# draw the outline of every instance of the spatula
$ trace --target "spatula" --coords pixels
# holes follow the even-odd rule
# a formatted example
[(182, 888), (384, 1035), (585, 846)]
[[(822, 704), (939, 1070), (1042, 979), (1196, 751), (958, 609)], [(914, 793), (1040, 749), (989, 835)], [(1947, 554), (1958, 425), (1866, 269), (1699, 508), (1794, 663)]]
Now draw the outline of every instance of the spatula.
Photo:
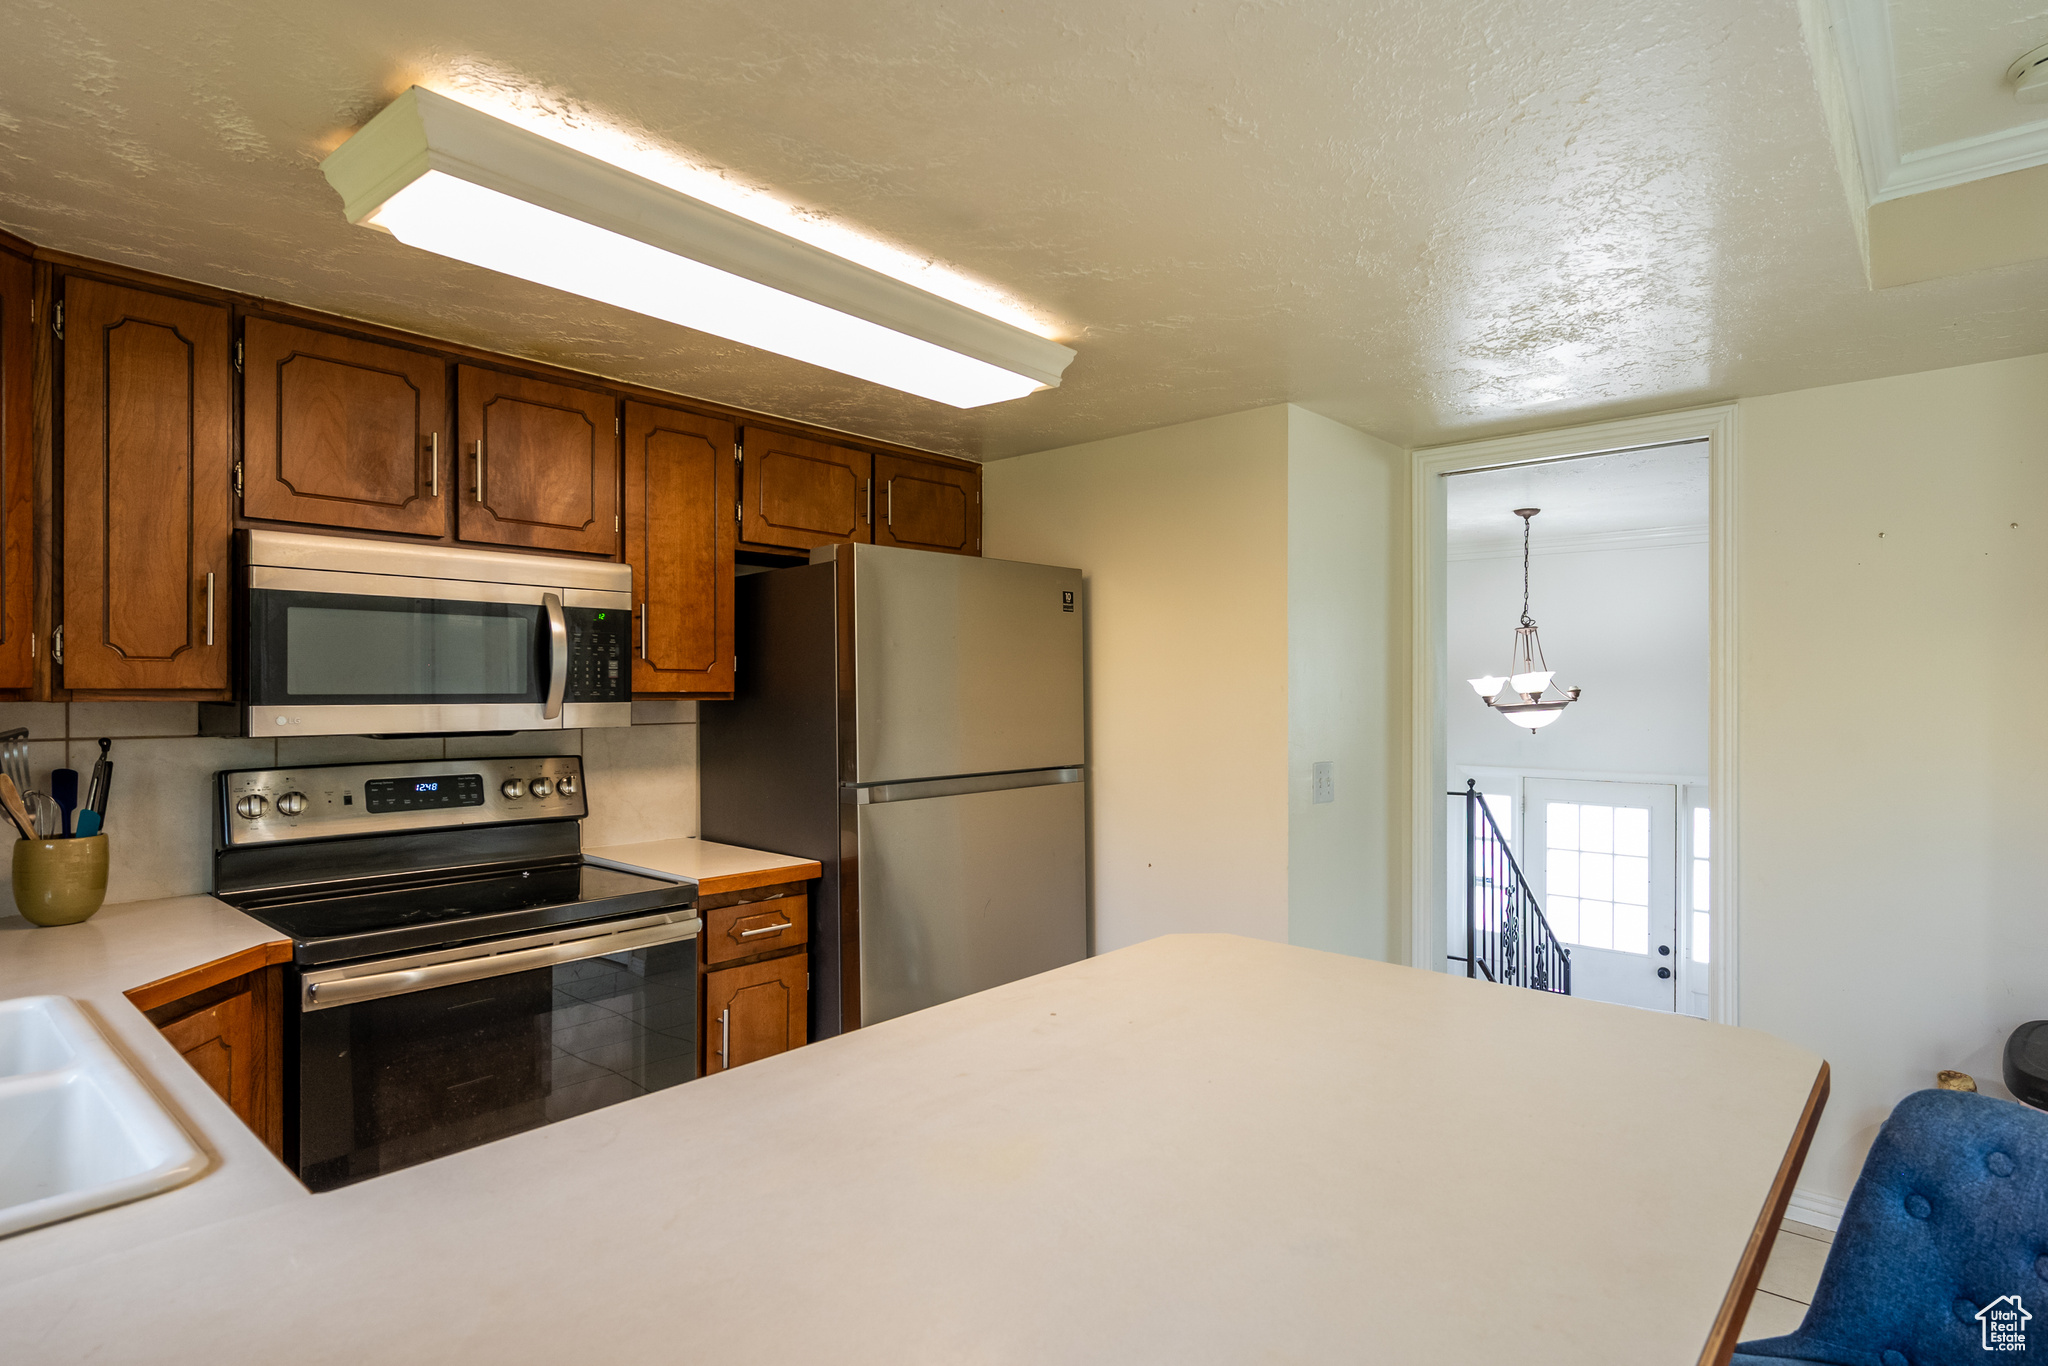
[(34, 840), (39, 838), (33, 821), (12, 778), (0, 773), (0, 809), (26, 839)]
[(61, 837), (70, 837), (72, 830), (72, 815), (78, 804), (78, 774), (76, 770), (61, 768), (53, 771), (51, 775), (51, 795), (60, 811), (60, 822), (57, 834)]

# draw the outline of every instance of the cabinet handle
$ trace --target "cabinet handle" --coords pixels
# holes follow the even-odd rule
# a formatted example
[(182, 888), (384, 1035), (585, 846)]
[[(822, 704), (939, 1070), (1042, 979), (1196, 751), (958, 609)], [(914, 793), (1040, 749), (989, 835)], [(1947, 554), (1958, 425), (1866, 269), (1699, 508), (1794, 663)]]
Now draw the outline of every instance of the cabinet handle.
[(482, 439), (478, 439), (475, 444), (476, 474), (476, 501), (480, 504), (485, 503), (485, 460), (484, 443)]
[(430, 433), (429, 443), (430, 447), (430, 496), (438, 499), (438, 432)]
[(721, 1070), (729, 1070), (729, 1018), (730, 1012), (729, 1007), (721, 1012), (721, 1042), (719, 1050), (719, 1056), (721, 1064)]
[(739, 935), (743, 938), (761, 934), (776, 933), (791, 928), (794, 922), (786, 921), (776, 925), (740, 931)]
[(648, 658), (647, 645), (647, 605), (644, 599), (641, 605), (640, 628), (640, 657), (644, 660)]
[(214, 643), (215, 593), (215, 573), (209, 572), (206, 576), (206, 643), (210, 648)]
[(887, 481), (885, 492), (885, 524), (893, 529), (893, 478)]

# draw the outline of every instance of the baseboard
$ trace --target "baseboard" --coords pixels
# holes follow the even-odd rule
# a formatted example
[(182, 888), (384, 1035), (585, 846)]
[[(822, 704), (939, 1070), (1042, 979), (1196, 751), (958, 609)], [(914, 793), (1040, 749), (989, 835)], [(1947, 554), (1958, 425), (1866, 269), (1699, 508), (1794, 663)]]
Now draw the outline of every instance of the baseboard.
[(1820, 1227), (1832, 1232), (1838, 1230), (1847, 1203), (1804, 1188), (1795, 1188), (1788, 1204), (1785, 1217), (1793, 1221)]

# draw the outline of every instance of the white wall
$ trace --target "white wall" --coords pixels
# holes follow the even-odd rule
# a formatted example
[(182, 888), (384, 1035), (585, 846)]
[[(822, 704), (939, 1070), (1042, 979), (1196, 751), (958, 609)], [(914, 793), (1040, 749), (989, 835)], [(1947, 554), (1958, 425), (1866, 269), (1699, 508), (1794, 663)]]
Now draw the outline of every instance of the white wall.
[[(1394, 629), (1394, 605), (1406, 599), (1404, 520), (1393, 512), (1405, 506), (1406, 451), (1304, 409), (1289, 408), (1288, 418), (1287, 526), (1288, 770), (1288, 940), (1295, 944), (1381, 959), (1394, 956), (1392, 906), (1405, 905), (1405, 843), (1395, 837), (1395, 814), (1406, 802), (1401, 753), (1405, 700), (1405, 634)], [(1317, 760), (1334, 762), (1335, 801), (1313, 804), (1310, 769)]]
[(1093, 946), (1098, 953), (1171, 932), (1220, 930), (1284, 941), (1288, 933), (1287, 532), (1288, 412), (1274, 407), (994, 462), (984, 468), (984, 554), (1081, 568), (1086, 573)]
[[(1389, 905), (1406, 904), (1399, 821), (1405, 630), (1404, 451), (1296, 407), (1278, 406), (989, 464), (984, 470), (986, 554), (1076, 566), (1087, 574), (1094, 948), (1102, 952), (1163, 933), (1218, 930), (1379, 957), (1389, 956)], [(1336, 763), (1336, 802), (1312, 804), (1309, 767), (1320, 759)]]
[[(30, 728), (29, 763), (35, 781), (47, 791), (49, 771), (67, 766), (79, 772), (81, 797), (102, 737), (112, 738), (114, 776), (106, 820), (110, 864), (107, 900), (115, 902), (195, 894), (212, 889), (214, 775), (218, 770), (405, 759), (576, 752), (584, 756), (590, 815), (583, 824), (584, 846), (698, 834), (696, 707), (688, 702), (636, 703), (634, 727), (448, 739), (380, 740), (363, 737), (221, 739), (197, 737), (197, 709), (190, 702), (0, 703), (0, 729)], [(0, 878), (0, 916), (15, 912), (11, 888)]]
[(1832, 1063), (1834, 1088), (1800, 1186), (1837, 1199), (1847, 1196), (1874, 1131), (1894, 1103), (1945, 1067), (1964, 1068), (1993, 1090), (2003, 1038), (2020, 1022), (2048, 1017), (2048, 888), (2040, 874), (2048, 827), (2048, 714), (2041, 693), (2048, 658), (2048, 356), (2033, 357), (1748, 400), (1740, 405), (1739, 546), (1741, 1021), (1820, 1052)]
[(1559, 687), (1580, 686), (1585, 695), (1552, 724), (1534, 733), (1512, 726), (1481, 703), (1464, 679), (1506, 673), (1521, 606), (1522, 570), (1520, 556), (1449, 561), (1446, 567), (1446, 753), (1449, 770), (1461, 786), (1460, 765), (1705, 776), (1709, 765), (1709, 664), (1710, 642), (1708, 545), (1702, 544), (1587, 550), (1532, 556), (1532, 614)]

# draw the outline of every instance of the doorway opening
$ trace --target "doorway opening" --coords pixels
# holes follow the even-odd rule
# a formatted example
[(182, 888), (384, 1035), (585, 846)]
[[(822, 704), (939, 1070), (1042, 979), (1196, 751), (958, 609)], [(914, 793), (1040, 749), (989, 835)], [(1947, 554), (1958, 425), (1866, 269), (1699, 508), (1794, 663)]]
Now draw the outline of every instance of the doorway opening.
[[(1712, 673), (1711, 450), (1703, 439), (1442, 473), (1441, 654), (1434, 699), (1443, 753), (1441, 968), (1488, 977), (1485, 906), (1503, 890), (1472, 872), (1474, 841), (1502, 842), (1512, 854), (1513, 897), (1536, 907), (1534, 934), (1568, 960), (1572, 996), (1712, 1018), (1714, 941), (1711, 864)], [(1540, 629), (1541, 678), (1510, 661), (1532, 622)], [(1576, 697), (1545, 715), (1515, 703), (1532, 683), (1545, 698)], [(1486, 820), (1464, 794), (1468, 788), (1482, 796)]]

